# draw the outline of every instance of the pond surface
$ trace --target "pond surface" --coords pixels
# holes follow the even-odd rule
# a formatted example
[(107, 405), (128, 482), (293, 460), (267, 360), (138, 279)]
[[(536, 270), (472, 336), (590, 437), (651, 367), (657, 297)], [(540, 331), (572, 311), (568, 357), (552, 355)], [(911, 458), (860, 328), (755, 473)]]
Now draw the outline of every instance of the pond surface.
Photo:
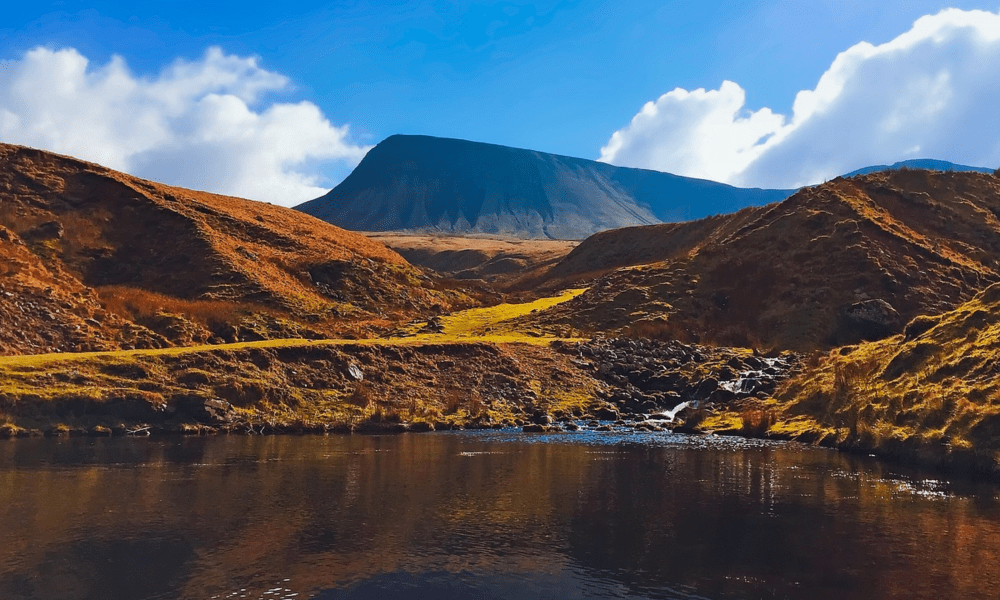
[(0, 443), (0, 599), (317, 598), (327, 599), (743, 598), (990, 598), (1000, 591), (1000, 489), (896, 468), (867, 459), (802, 446), (672, 434), (528, 434), (494, 431), (381, 436), (223, 437), (198, 438), (15, 440)]

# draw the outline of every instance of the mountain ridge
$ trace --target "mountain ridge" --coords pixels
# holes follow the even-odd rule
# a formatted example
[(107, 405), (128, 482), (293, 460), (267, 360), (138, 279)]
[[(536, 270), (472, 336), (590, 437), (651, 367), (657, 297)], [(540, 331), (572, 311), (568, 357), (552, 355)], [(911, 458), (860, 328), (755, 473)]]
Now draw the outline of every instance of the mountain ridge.
[[(949, 311), (1000, 278), (1000, 178), (992, 174), (914, 170), (895, 170), (836, 180), (800, 191), (783, 202), (683, 224), (660, 224), (599, 233), (580, 244), (545, 275), (523, 283), (535, 287), (563, 287), (591, 282), (589, 291), (543, 315), (533, 316), (514, 326), (556, 327), (578, 324), (582, 332), (642, 331), (687, 340), (732, 345), (803, 350), (834, 347), (897, 332), (912, 317)], [(876, 319), (857, 318), (860, 310), (880, 314)]]
[(891, 165), (875, 165), (861, 168), (850, 172), (843, 175), (843, 177), (851, 177), (859, 175), (864, 175), (876, 172), (903, 169), (918, 169), (942, 171), (971, 172), (976, 172), (988, 174), (993, 173), (994, 169), (957, 164), (952, 162), (938, 159), (920, 158), (922, 159), (910, 159), (896, 162)]

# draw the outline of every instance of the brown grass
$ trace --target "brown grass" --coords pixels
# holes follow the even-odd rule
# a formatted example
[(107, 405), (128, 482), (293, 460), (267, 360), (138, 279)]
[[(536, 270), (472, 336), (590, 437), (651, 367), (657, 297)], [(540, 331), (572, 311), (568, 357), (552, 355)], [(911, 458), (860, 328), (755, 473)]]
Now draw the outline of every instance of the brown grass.
[(769, 408), (748, 408), (740, 412), (741, 428), (741, 433), (748, 437), (762, 437), (776, 422), (776, 414), (774, 410)]
[(371, 386), (366, 382), (362, 381), (356, 385), (346, 400), (348, 404), (366, 409), (371, 408), (375, 403), (374, 395)]
[(649, 339), (663, 341), (669, 341), (678, 340), (683, 342), (687, 342), (691, 336), (689, 332), (671, 322), (667, 319), (653, 319), (638, 321), (626, 327), (623, 331), (623, 336), (638, 339)]
[(265, 307), (248, 303), (222, 300), (190, 300), (178, 298), (138, 288), (125, 286), (104, 286), (97, 289), (105, 309), (126, 319), (138, 322), (154, 318), (162, 313), (180, 314), (211, 329), (237, 322), (245, 315), (261, 312), (270, 313), (275, 312)]
[[(539, 327), (580, 321), (582, 314), (588, 331), (612, 332), (656, 314), (669, 314), (670, 324), (663, 330), (632, 329), (634, 335), (672, 337), (693, 342), (689, 332), (696, 333), (702, 343), (799, 350), (828, 349), (891, 333), (919, 314), (934, 314), (965, 301), (996, 277), (994, 260), (1000, 249), (1000, 181), (986, 174), (897, 171), (837, 180), (802, 190), (780, 204), (748, 209), (740, 213), (684, 224), (659, 225), (603, 232), (587, 239), (550, 272), (550, 284), (605, 268), (616, 268), (590, 284), (591, 292), (569, 306), (534, 319)], [(868, 327), (848, 317), (847, 308), (865, 298), (885, 300), (899, 313), (899, 320), (884, 330)], [(917, 330), (928, 323), (916, 322)]]

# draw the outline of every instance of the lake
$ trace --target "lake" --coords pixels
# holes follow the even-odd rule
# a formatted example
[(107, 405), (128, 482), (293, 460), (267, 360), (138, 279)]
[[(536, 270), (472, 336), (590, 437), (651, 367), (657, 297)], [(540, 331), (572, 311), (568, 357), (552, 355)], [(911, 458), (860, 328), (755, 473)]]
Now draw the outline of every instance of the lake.
[(0, 442), (0, 598), (9, 599), (300, 599), (699, 598), (722, 599), (799, 598), (986, 598), (1000, 595), (1000, 488), (892, 466), (869, 459), (801, 445), (666, 433), (603, 433), (527, 434), (501, 430), (379, 436), (247, 436), (12, 440)]

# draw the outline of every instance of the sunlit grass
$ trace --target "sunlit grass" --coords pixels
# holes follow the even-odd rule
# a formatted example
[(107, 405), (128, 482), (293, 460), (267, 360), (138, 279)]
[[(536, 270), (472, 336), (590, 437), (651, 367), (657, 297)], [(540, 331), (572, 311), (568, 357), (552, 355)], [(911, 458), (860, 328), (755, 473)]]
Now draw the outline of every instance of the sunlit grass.
[(569, 300), (583, 293), (584, 289), (571, 289), (559, 295), (521, 304), (503, 304), (487, 308), (470, 309), (441, 317), (442, 333), (382, 338), (307, 340), (301, 338), (268, 340), (225, 344), (148, 349), (77, 353), (58, 353), (0, 357), (0, 369), (35, 368), (58, 362), (83, 361), (98, 358), (120, 358), (144, 356), (171, 356), (208, 351), (309, 346), (375, 345), (379, 346), (433, 344), (471, 341), (500, 344), (517, 343), (544, 346), (554, 341), (577, 341), (577, 338), (562, 338), (520, 334), (516, 332), (509, 332), (484, 334), (483, 331), (505, 321), (548, 308)]

